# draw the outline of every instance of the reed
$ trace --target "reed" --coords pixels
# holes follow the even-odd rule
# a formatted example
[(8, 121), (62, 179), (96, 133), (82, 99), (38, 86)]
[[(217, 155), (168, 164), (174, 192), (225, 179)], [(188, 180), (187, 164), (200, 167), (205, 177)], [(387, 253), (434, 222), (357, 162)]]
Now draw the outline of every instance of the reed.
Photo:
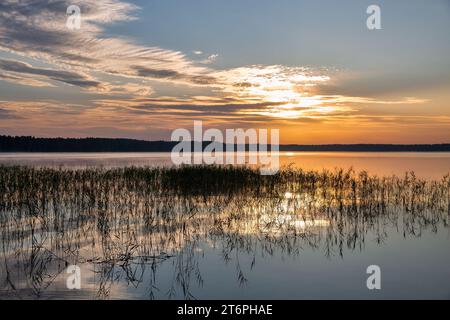
[[(234, 261), (236, 265), (236, 280), (243, 285), (248, 281), (238, 257), (241, 253), (270, 255), (277, 251), (289, 255), (300, 254), (303, 246), (322, 250), (327, 256), (344, 254), (345, 250), (359, 250), (364, 246), (367, 234), (375, 234), (380, 245), (385, 239), (387, 225), (395, 225), (407, 236), (420, 236), (425, 229), (435, 231), (441, 226), (448, 227), (450, 211), (450, 175), (438, 180), (422, 180), (409, 171), (403, 176), (379, 177), (351, 170), (315, 171), (287, 168), (272, 176), (261, 176), (258, 170), (246, 167), (218, 166), (196, 166), (169, 168), (132, 167), (116, 169), (88, 168), (76, 170), (7, 166), (0, 166), (0, 227), (3, 285), (0, 292), (16, 292), (20, 285), (12, 280), (11, 272), (20, 272), (20, 278), (25, 278), (34, 295), (39, 296), (48, 286), (51, 280), (69, 264), (87, 264), (93, 266), (100, 279), (96, 290), (98, 299), (109, 297), (112, 283), (122, 277), (129, 283), (137, 286), (145, 281), (144, 271), (149, 268), (154, 272), (166, 261), (173, 261), (173, 284), (167, 292), (168, 298), (179, 294), (186, 298), (194, 298), (190, 289), (193, 281), (200, 285), (203, 281), (198, 265), (199, 246), (206, 241), (221, 246), (224, 262)], [(148, 298), (155, 297), (156, 284), (152, 278), (148, 286)]]

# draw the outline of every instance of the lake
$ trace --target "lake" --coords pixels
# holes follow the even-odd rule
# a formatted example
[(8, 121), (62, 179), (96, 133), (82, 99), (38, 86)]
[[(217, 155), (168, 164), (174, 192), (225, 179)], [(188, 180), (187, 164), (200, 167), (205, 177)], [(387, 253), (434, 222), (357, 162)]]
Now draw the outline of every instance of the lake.
[[(248, 169), (170, 169), (170, 153), (121, 154), (0, 154), (0, 184), (0, 219), (1, 227), (0, 298), (5, 299), (421, 299), (450, 299), (450, 180), (441, 179), (450, 169), (450, 154), (440, 153), (281, 153), (282, 166), (292, 164), (293, 171), (286, 170), (276, 177), (262, 177)], [(381, 290), (369, 290), (367, 286), (367, 268), (373, 264), (381, 269)], [(69, 289), (67, 267), (76, 265), (80, 272), (80, 289)], [(332, 170), (326, 174), (296, 171), (296, 167), (306, 170)], [(334, 171), (336, 167), (354, 168), (356, 173)], [(133, 165), (165, 168), (120, 169)], [(25, 165), (29, 168), (8, 168), (14, 164)], [(405, 171), (414, 171), (417, 175), (404, 177)], [(367, 170), (369, 175), (358, 175), (359, 170)], [(399, 175), (385, 179), (371, 175), (384, 176)]]
[[(402, 175), (407, 171), (413, 171), (419, 176), (425, 178), (440, 178), (450, 171), (450, 153), (419, 153), (415, 152), (407, 153), (392, 152), (384, 153), (362, 152), (280, 152), (280, 166), (292, 165), (308, 170), (317, 170), (343, 168), (353, 167), (355, 171), (367, 170), (370, 174), (385, 175)], [(0, 153), (0, 164), (18, 165), (78, 167), (95, 166), (111, 167), (136, 166), (168, 166), (172, 165), (170, 153)]]

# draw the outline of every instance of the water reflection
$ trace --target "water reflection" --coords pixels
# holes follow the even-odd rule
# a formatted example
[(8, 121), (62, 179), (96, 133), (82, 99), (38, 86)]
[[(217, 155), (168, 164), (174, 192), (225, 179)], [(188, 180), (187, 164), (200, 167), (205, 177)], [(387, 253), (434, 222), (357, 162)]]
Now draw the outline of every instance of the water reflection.
[[(430, 179), (439, 179), (450, 170), (450, 153), (427, 152), (331, 152), (279, 152), (279, 159), (282, 166), (292, 165), (305, 170), (317, 170), (341, 168), (348, 168), (352, 167), (357, 171), (366, 170), (372, 174), (383, 175), (403, 175), (405, 171), (414, 171), (418, 177)], [(0, 165), (24, 165), (38, 167), (59, 167), (72, 168), (99, 167), (112, 168), (132, 166), (162, 166), (169, 167), (173, 165), (170, 152), (162, 153), (117, 153), (0, 153)]]
[[(174, 298), (195, 299), (192, 289), (206, 286), (199, 263), (205, 256), (205, 246), (219, 250), (223, 263), (233, 263), (235, 272), (230, 281), (237, 281), (241, 287), (248, 285), (248, 269), (252, 270), (258, 257), (266, 257), (281, 253), (288, 256), (300, 255), (305, 248), (312, 248), (329, 258), (344, 257), (344, 249), (353, 251), (364, 250), (367, 233), (375, 234), (378, 242), (381, 246), (388, 236), (387, 228), (395, 227), (400, 234), (420, 237), (425, 230), (436, 232), (439, 227), (448, 227), (450, 208), (450, 180), (449, 175), (438, 181), (418, 180), (412, 172), (404, 177), (378, 177), (346, 171), (305, 172), (288, 168), (275, 176), (262, 176), (250, 169), (202, 167), (170, 169), (142, 168), (68, 170), (38, 169), (19, 167), (0, 167), (0, 214), (1, 230), (0, 297), (15, 298), (128, 298), (130, 288), (139, 289), (141, 299)], [(65, 286), (66, 268), (70, 265), (79, 265), (85, 280), (81, 291), (67, 290)], [(253, 257), (248, 265), (243, 266), (242, 255)]]

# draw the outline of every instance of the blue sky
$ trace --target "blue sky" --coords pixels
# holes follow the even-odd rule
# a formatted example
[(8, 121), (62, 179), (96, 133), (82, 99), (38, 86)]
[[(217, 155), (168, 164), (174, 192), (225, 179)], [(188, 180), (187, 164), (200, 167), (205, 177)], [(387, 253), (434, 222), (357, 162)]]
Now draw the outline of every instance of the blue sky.
[[(0, 5), (0, 134), (48, 136), (111, 136), (147, 139), (168, 139), (172, 130), (190, 125), (194, 119), (204, 120), (207, 126), (223, 128), (242, 127), (281, 128), (282, 142), (297, 143), (332, 143), (379, 142), (406, 143), (447, 141), (450, 131), (450, 38), (450, 0), (343, 1), (259, 0), (167, 0), (133, 1), (108, 0), (56, 1), (7, 0)], [(78, 4), (82, 10), (81, 30), (67, 30), (65, 9), (70, 4)], [(368, 30), (366, 26), (366, 8), (372, 4), (380, 5), (382, 30)]]
[(210, 53), (218, 53), (223, 57), (216, 64), (223, 68), (252, 64), (264, 64), (303, 65), (371, 69), (378, 68), (381, 64), (404, 70), (414, 66), (421, 57), (433, 55), (435, 59), (418, 66), (423, 67), (436, 67), (436, 60), (449, 65), (450, 42), (448, 32), (450, 28), (450, 1), (379, 1), (382, 11), (382, 23), (384, 30), (371, 32), (365, 26), (367, 16), (365, 12), (368, 6), (378, 2), (357, 0), (349, 1), (316, 1), (282, 0), (278, 1), (262, 0), (230, 0), (226, 1), (212, 0), (161, 0), (159, 1), (138, 1), (132, 2), (142, 8), (141, 15), (142, 19), (110, 28), (111, 34), (132, 35), (143, 43), (156, 43), (162, 47), (189, 53), (195, 49)]

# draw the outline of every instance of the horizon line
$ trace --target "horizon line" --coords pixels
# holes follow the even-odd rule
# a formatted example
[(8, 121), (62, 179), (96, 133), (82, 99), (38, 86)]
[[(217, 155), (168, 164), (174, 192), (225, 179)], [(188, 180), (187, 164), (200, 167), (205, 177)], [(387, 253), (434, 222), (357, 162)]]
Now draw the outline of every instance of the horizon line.
[[(126, 140), (144, 142), (155, 142), (174, 143), (178, 143), (182, 141), (160, 140), (148, 140), (135, 138), (121, 137), (96, 137), (92, 136), (84, 137), (64, 137), (60, 136), (50, 137), (43, 137), (28, 135), (14, 135), (0, 134), (0, 138), (11, 138), (15, 139), (19, 138), (44, 139), (54, 140), (58, 139), (65, 140), (90, 140), (94, 139), (101, 140)], [(280, 146), (382, 146), (380, 145), (389, 146), (422, 146), (445, 145), (450, 145), (450, 141), (446, 142), (422, 143), (370, 143), (365, 142), (349, 143), (326, 143), (314, 144), (292, 143), (279, 143)], [(205, 140), (201, 141), (193, 140), (187, 140), (184, 142), (197, 142), (210, 143), (215, 141), (209, 141)], [(226, 142), (222, 141), (216, 141), (221, 143), (226, 144)], [(245, 143), (245, 145), (251, 145), (253, 144)]]

